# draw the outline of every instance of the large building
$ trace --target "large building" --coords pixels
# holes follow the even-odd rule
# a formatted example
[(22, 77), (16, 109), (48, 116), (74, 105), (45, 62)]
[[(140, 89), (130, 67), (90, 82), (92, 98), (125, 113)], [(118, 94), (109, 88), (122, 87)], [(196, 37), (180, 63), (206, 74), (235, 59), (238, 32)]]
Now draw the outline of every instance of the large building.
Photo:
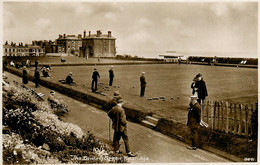
[(91, 34), (91, 30), (87, 36), (84, 30), (82, 38), (82, 34), (78, 34), (78, 36), (74, 35), (68, 35), (64, 34), (59, 36), (54, 42), (50, 40), (48, 42), (47, 40), (33, 41), (31, 45), (25, 44), (24, 46), (21, 42), (17, 47), (15, 43), (8, 44), (7, 42), (3, 45), (4, 51), (4, 56), (40, 56), (45, 55), (45, 53), (51, 54), (70, 55), (80, 56), (85, 58), (94, 57), (115, 57), (116, 51), (115, 42), (116, 38), (112, 37), (111, 32), (112, 31), (108, 31), (108, 34), (103, 34), (99, 29), (96, 34)]
[(3, 46), (3, 55), (6, 56), (41, 56), (45, 55), (45, 53), (44, 48), (41, 47), (37, 45), (34, 45), (34, 43), (31, 45), (26, 44), (24, 45), (21, 43), (20, 42), (17, 46), (15, 43), (11, 42), (9, 45), (7, 41)]
[(59, 37), (57, 40), (56, 38), (57, 52), (52, 52), (55, 53), (65, 53), (69, 55), (74, 55), (79, 56), (80, 47), (82, 46), (82, 35), (80, 34), (79, 33), (77, 37), (74, 35), (69, 35), (63, 34), (65, 35), (59, 35)]
[(99, 30), (98, 29), (97, 34), (91, 34), (91, 30), (87, 36), (85, 30), (84, 33), (82, 40), (82, 47), (80, 51), (80, 56), (87, 58), (92, 57), (115, 57), (116, 53), (115, 40), (117, 39), (113, 37), (112, 38), (111, 31), (108, 31), (108, 34), (101, 34), (103, 33)]

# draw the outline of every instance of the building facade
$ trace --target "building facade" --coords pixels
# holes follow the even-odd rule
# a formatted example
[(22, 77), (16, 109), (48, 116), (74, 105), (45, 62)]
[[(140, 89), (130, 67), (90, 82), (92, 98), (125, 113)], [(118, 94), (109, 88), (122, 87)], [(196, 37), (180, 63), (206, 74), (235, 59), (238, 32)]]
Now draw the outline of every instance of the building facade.
[(69, 55), (72, 55), (79, 56), (80, 48), (82, 45), (82, 35), (80, 34), (79, 33), (77, 37), (74, 35), (69, 35), (63, 34), (65, 35), (59, 35), (59, 37), (60, 38), (56, 39), (57, 51), (56, 53), (65, 53)]
[(24, 45), (21, 43), (18, 44), (20, 45), (16, 45), (15, 43), (8, 44), (8, 42), (6, 42), (3, 46), (3, 56), (41, 56), (45, 55), (45, 53), (44, 49), (37, 45), (30, 45), (26, 44)]
[(108, 31), (108, 34), (104, 34), (104, 36), (100, 30), (99, 31), (98, 29), (97, 34), (91, 34), (91, 30), (87, 36), (85, 30), (82, 40), (82, 45), (80, 53), (80, 57), (81, 56), (85, 58), (94, 57), (115, 57), (116, 53), (115, 40), (117, 39), (113, 37), (112, 38), (111, 31)]

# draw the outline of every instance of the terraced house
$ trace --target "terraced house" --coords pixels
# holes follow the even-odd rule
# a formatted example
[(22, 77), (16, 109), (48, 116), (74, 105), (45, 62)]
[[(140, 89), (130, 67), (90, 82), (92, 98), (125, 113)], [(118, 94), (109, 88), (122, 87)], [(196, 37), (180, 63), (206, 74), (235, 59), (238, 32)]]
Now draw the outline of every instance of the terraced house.
[(34, 45), (34, 41), (33, 43), (29, 45), (27, 44), (23, 45), (23, 43), (19, 43), (17, 46), (16, 43), (11, 42), (11, 44), (8, 44), (7, 40), (6, 42), (3, 46), (3, 56), (41, 56), (45, 55), (45, 53), (44, 48), (40, 47), (41, 46)]

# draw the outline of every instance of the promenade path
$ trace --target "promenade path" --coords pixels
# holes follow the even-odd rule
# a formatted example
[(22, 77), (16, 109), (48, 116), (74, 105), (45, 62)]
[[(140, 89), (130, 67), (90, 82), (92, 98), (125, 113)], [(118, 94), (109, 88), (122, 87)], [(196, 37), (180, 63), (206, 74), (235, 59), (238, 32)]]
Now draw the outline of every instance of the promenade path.
[[(229, 160), (225, 159), (214, 154), (203, 150), (199, 149), (195, 151), (186, 149), (187, 144), (176, 140), (153, 130), (147, 128), (138, 124), (128, 122), (127, 124), (131, 151), (137, 154), (139, 157), (128, 160), (132, 163), (178, 163), (203, 162), (207, 163), (214, 162), (228, 162)], [(67, 117), (63, 118), (63, 121), (70, 122), (79, 126), (84, 130), (92, 132), (97, 138), (104, 142), (108, 144), (109, 142), (109, 119), (107, 116), (106, 112), (103, 111), (84, 103), (80, 102), (76, 100), (56, 92), (55, 96), (56, 98), (64, 101), (69, 107), (70, 112)], [(4, 72), (8, 78), (7, 80), (12, 84), (15, 79), (20, 85), (22, 80), (21, 78), (7, 72)], [(40, 88), (36, 88), (36, 92), (40, 92), (45, 94), (44, 100), (46, 100), (51, 90), (42, 86), (38, 87)], [(35, 87), (34, 83), (30, 82), (26, 86), (31, 88)], [(123, 141), (121, 139), (121, 151), (125, 152)], [(113, 134), (111, 131), (111, 139), (113, 138)]]

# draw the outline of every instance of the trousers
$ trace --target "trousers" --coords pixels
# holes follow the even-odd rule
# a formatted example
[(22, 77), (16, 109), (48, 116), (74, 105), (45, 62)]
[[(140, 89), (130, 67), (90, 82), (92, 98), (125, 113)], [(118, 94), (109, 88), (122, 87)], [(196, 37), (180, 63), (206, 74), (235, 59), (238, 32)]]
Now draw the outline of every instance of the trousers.
[(192, 147), (199, 147), (199, 139), (198, 128), (191, 128), (192, 142)]
[(118, 151), (119, 149), (119, 142), (122, 136), (123, 141), (124, 141), (126, 153), (129, 153), (130, 151), (129, 142), (128, 133), (127, 135), (127, 130), (126, 128), (123, 132), (117, 131), (119, 132), (114, 131), (114, 136), (113, 141), (114, 151)]

